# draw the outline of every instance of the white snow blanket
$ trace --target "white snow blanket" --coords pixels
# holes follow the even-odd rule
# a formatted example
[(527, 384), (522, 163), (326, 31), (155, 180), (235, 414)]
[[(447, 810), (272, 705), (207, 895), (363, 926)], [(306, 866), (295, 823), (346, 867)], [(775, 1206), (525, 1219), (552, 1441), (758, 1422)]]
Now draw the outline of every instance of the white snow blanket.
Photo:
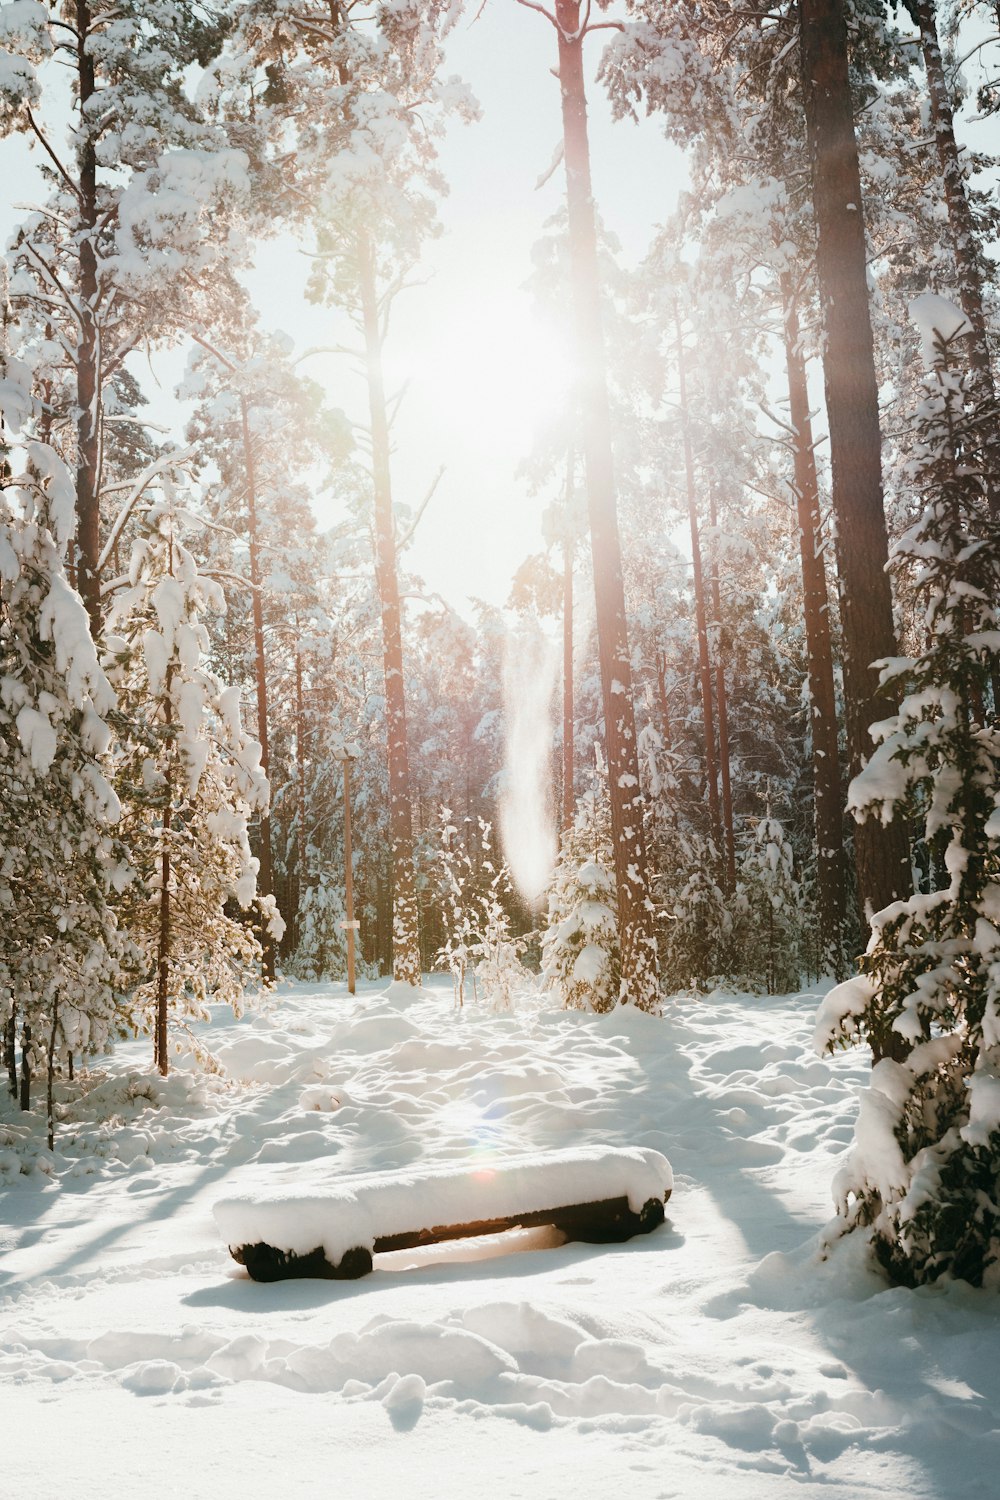
[[(226, 1072), (208, 1076), (184, 1056), (166, 1081), (151, 1070), (148, 1038), (125, 1045), (74, 1088), (57, 1085), (58, 1151), (46, 1152), (44, 1105), (26, 1117), (0, 1088), (0, 1412), (6, 1437), (0, 1493), (25, 1500), (266, 1500), (338, 1495), (395, 1500), (467, 1500), (491, 1484), (507, 1500), (664, 1500), (992, 1500), (1000, 1471), (1000, 1295), (954, 1283), (917, 1291), (890, 1286), (865, 1263), (861, 1236), (824, 1251), (820, 1231), (832, 1212), (831, 1184), (849, 1146), (871, 1059), (863, 1050), (817, 1058), (811, 1036), (821, 995), (675, 997), (661, 1020), (625, 1009), (602, 1015), (560, 1011), (528, 996), (513, 1015), (453, 1006), (450, 978), (412, 997), (362, 982), (355, 1000), (339, 985), (289, 986), (239, 1022), (220, 1009), (197, 1036)], [(664, 1228), (609, 1248), (564, 1242), (547, 1226), (380, 1255), (363, 1280), (252, 1282), (220, 1240), (212, 1205), (255, 1188), (279, 1194), (338, 1177), (503, 1160), (591, 1143), (644, 1147), (668, 1155), (677, 1180)]]
[(356, 1178), (323, 1192), (308, 1194), (284, 1193), (260, 1199), (252, 1193), (219, 1201), (213, 1211), (224, 1241), (232, 1248), (262, 1243), (290, 1254), (304, 1255), (321, 1246), (333, 1266), (354, 1246), (373, 1250), (377, 1240), (411, 1232), (499, 1219), (627, 1197), (630, 1210), (637, 1215), (648, 1200), (664, 1201), (673, 1188), (673, 1176), (667, 1159), (654, 1149), (594, 1147), (545, 1153), (463, 1169), (451, 1167)]

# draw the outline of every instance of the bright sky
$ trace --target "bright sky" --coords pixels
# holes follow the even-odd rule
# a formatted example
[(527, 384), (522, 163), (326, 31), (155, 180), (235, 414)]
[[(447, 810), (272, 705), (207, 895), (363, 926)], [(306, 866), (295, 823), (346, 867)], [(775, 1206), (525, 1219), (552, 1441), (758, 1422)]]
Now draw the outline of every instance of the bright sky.
[[(463, 21), (452, 43), (451, 67), (469, 83), (483, 110), (478, 125), (453, 128), (441, 158), (451, 189), (440, 210), (445, 234), (430, 246), (426, 259), (430, 282), (401, 299), (386, 352), (390, 387), (410, 382), (394, 431), (393, 488), (396, 500), (416, 507), (442, 464), (446, 470), (408, 554), (408, 562), (429, 585), (459, 607), (470, 594), (502, 604), (518, 563), (541, 546), (539, 522), (545, 499), (530, 497), (515, 468), (530, 451), (534, 419), (551, 414), (567, 375), (566, 358), (539, 326), (523, 286), (531, 271), (531, 248), (564, 198), (564, 175), (561, 166), (537, 192), (534, 185), (550, 166), (561, 135), (554, 32), (545, 19), (510, 0), (489, 0), (478, 21)], [(595, 195), (606, 224), (619, 236), (627, 264), (641, 259), (656, 224), (667, 216), (683, 179), (680, 153), (668, 145), (657, 122), (615, 124), (596, 84), (591, 99)], [(267, 288), (260, 306), (304, 348), (327, 341), (317, 333), (317, 309), (304, 309), (298, 291), (306, 272), (289, 274), (289, 248), (277, 243), (263, 248), (259, 263)], [(364, 391), (342, 365), (316, 358), (302, 367), (325, 381), (337, 403), (362, 420)], [(588, 45), (595, 70), (607, 33), (598, 33)]]
[[(510, 0), (489, 0), (477, 21), (474, 4), (452, 40), (450, 67), (468, 82), (482, 107), (483, 119), (474, 127), (455, 126), (443, 149), (442, 164), (452, 188), (440, 211), (445, 235), (431, 245), (426, 261), (429, 283), (402, 298), (386, 352), (389, 386), (410, 385), (394, 429), (393, 481), (397, 501), (416, 507), (440, 467), (446, 470), (407, 557), (409, 565), (459, 609), (471, 594), (502, 604), (518, 563), (541, 546), (539, 521), (545, 498), (532, 499), (514, 471), (530, 450), (534, 418), (551, 414), (566, 378), (566, 360), (539, 328), (523, 285), (531, 270), (531, 248), (563, 201), (564, 175), (560, 166), (540, 191), (534, 185), (550, 166), (561, 134), (554, 31), (542, 17)], [(680, 154), (666, 143), (657, 121), (615, 124), (596, 84), (590, 97), (595, 194), (605, 222), (622, 242), (625, 263), (634, 264), (674, 202), (683, 174)], [(283, 237), (262, 246), (252, 288), (265, 324), (290, 333), (299, 350), (336, 341), (335, 317), (306, 304), (302, 295), (308, 267), (293, 241)], [(0, 231), (5, 239), (20, 215), (11, 205), (37, 199), (39, 190), (24, 137), (0, 142), (5, 190), (0, 209)], [(332, 401), (360, 421), (365, 417), (364, 391), (345, 360), (316, 357), (302, 369), (328, 386)], [(169, 392), (185, 361), (182, 355), (154, 362), (159, 391), (148, 368), (136, 370), (152, 402), (151, 420), (177, 424), (184, 416)], [(588, 44), (594, 70), (608, 34), (599, 32)], [(335, 519), (319, 505), (320, 521)]]

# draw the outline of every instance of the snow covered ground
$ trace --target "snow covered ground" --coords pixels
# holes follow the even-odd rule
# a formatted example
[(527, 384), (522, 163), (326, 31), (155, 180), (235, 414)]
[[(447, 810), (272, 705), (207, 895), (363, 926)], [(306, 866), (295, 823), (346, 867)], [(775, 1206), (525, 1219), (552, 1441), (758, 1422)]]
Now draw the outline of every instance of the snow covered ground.
[[(678, 998), (660, 1021), (631, 1011), (596, 1017), (529, 1007), (511, 1016), (453, 1009), (449, 983), (413, 998), (370, 987), (353, 1002), (340, 987), (287, 987), (242, 1023), (220, 1014), (204, 1040), (227, 1070), (224, 1078), (182, 1069), (164, 1082), (147, 1069), (148, 1042), (124, 1047), (65, 1109), (54, 1160), (44, 1150), (44, 1125), (0, 1104), (0, 1418), (4, 1434), (1, 1493), (22, 1499), (181, 1496), (219, 1500), (263, 1496), (454, 1497), (490, 1490), (505, 1497), (715, 1497), (993, 1497), (1000, 1468), (1000, 1302), (959, 1284), (920, 1293), (888, 1288), (863, 1267), (854, 1244), (819, 1262), (817, 1233), (830, 1214), (829, 1181), (850, 1138), (863, 1055), (818, 1061), (808, 1050), (817, 996)], [(564, 1244), (548, 1229), (376, 1258), (375, 1274), (358, 1282), (251, 1283), (220, 1243), (210, 1210), (219, 1197), (261, 1186), (310, 1190), (362, 1170), (498, 1159), (516, 1151), (598, 1143), (652, 1147), (668, 1156), (678, 1179), (664, 1228), (617, 1248)]]

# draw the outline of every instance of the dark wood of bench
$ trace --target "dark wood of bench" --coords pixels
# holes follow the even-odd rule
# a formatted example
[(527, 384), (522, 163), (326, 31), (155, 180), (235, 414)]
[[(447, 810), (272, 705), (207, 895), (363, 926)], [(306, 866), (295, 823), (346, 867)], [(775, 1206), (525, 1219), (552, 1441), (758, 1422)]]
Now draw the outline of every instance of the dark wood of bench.
[[(422, 1247), (445, 1241), (491, 1235), (514, 1229), (549, 1225), (557, 1227), (571, 1239), (595, 1239), (591, 1242), (602, 1242), (604, 1234), (628, 1229), (628, 1237), (642, 1231), (635, 1222), (642, 1217), (631, 1212), (627, 1197), (506, 1216), (494, 1219), (434, 1227), (377, 1238), (374, 1243), (375, 1254)], [(663, 1207), (653, 1200), (643, 1208), (654, 1221), (648, 1223), (649, 1230), (664, 1221)], [(657, 1205), (661, 1211), (656, 1219)]]
[[(649, 1198), (638, 1213), (631, 1209), (627, 1196), (464, 1223), (437, 1226), (375, 1238), (373, 1252), (379, 1253), (418, 1248), (445, 1241), (497, 1234), (511, 1229), (552, 1225), (570, 1240), (598, 1244), (620, 1243), (640, 1234), (648, 1234), (665, 1221), (664, 1205), (671, 1195), (668, 1189), (663, 1198)], [(347, 1251), (336, 1267), (328, 1261), (321, 1246), (303, 1255), (278, 1250), (264, 1242), (229, 1247), (235, 1260), (244, 1265), (254, 1280), (266, 1282), (292, 1278), (357, 1279), (372, 1270), (372, 1251), (360, 1246)]]

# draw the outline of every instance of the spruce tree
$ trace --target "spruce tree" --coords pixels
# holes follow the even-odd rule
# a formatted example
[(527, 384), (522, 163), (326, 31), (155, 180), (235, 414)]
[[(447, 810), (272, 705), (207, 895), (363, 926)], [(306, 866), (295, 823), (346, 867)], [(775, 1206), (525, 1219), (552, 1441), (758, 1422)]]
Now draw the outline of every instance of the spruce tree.
[(836, 1187), (843, 1228), (871, 1227), (875, 1255), (894, 1279), (909, 1285), (933, 1281), (946, 1273), (978, 1284), (1000, 1257), (1000, 1217), (994, 1195), (1000, 1168), (1000, 741), (995, 712), (984, 711), (1000, 645), (1000, 529), (988, 510), (984, 477), (977, 463), (979, 432), (998, 416), (975, 406), (976, 376), (960, 369), (958, 353), (969, 327), (956, 306), (929, 293), (912, 304), (933, 362), (917, 417), (918, 429), (909, 476), (918, 506), (914, 520), (893, 550), (893, 569), (907, 573), (923, 608), (917, 653), (886, 664), (882, 676), (902, 696), (899, 711), (879, 727), (881, 741), (865, 771), (853, 782), (849, 799), (857, 814), (910, 819), (921, 825), (933, 859), (926, 889), (876, 914), (861, 977), (831, 991), (821, 1012), (818, 1039), (829, 1047), (863, 1036), (881, 1054), (861, 1103), (855, 1150)]
[(615, 1009), (619, 997), (621, 957), (617, 914), (610, 806), (606, 787), (603, 782), (580, 797), (572, 827), (565, 833), (550, 892), (546, 927), (542, 940), (542, 978), (565, 1007), (601, 1012)]
[(239, 687), (226, 687), (207, 666), (208, 635), (203, 616), (225, 608), (220, 584), (202, 574), (184, 539), (190, 516), (168, 487), (162, 501), (150, 506), (145, 533), (133, 546), (129, 588), (115, 597), (108, 638), (120, 700), (117, 784), (126, 810), (125, 831), (140, 883), (124, 914), (130, 937), (143, 954), (143, 971), (135, 996), (142, 1018), (154, 1036), (154, 1061), (164, 1075), (168, 1070), (168, 1020), (207, 1019), (207, 1003), (217, 1000), (242, 1010), (245, 985), (262, 957), (258, 933), (266, 925), (277, 939), (283, 927), (272, 898), (256, 896), (257, 862), (249, 851), (248, 822), (253, 811), (267, 805), (268, 785), (260, 765), (261, 745), (246, 734), (240, 722)]
[[(54, 1133), (53, 1080), (59, 1065), (103, 1051), (130, 1018), (123, 965), (127, 954), (115, 911), (115, 895), (130, 879), (130, 868), (113, 833), (121, 809), (107, 777), (108, 720), (115, 708), (115, 695), (97, 660), (83, 603), (66, 578), (66, 552), (74, 527), (74, 492), (69, 473), (51, 448), (30, 441), (22, 447), (7, 445), (8, 468), (0, 484), (0, 1020), (5, 1026), (9, 1071), (13, 1072), (15, 1033), (21, 1031), (21, 1108), (29, 1107), (32, 1074), (39, 1059), (47, 1063), (49, 1145)], [(0, 360), (0, 419), (9, 432), (30, 409), (30, 400), (16, 404), (17, 391), (25, 392), (16, 361)]]

